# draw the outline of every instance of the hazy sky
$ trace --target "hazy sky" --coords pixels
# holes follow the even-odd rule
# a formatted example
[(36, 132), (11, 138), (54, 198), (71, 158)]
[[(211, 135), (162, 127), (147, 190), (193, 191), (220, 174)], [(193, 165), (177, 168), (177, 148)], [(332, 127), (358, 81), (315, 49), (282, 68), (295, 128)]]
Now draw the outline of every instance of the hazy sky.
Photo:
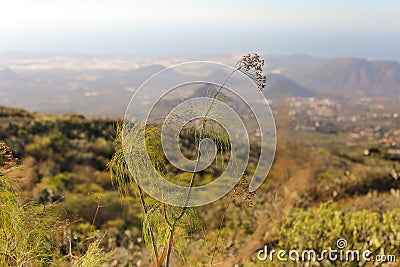
[(200, 1), (188, 0), (146, 0), (141, 1), (131, 0), (61, 0), (0, 0), (0, 51), (53, 52), (70, 52), (151, 55), (201, 54), (256, 51), (267, 53), (282, 54), (305, 53), (317, 56), (353, 56), (400, 60), (400, 1), (394, 0), (318, 0), (291, 1), (245, 0), (241, 1), (229, 0)]

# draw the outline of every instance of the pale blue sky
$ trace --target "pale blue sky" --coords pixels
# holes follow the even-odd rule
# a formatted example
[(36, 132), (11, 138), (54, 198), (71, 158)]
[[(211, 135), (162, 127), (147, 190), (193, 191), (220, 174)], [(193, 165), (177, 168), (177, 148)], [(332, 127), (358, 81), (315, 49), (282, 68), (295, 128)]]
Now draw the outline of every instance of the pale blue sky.
[(55, 52), (71, 52), (149, 55), (171, 54), (208, 54), (250, 51), (279, 54), (305, 53), (317, 56), (353, 56), (400, 60), (400, 1), (389, 0), (371, 1), (365, 0), (329, 1), (303, 0), (292, 1), (232, 0), (201, 1), (187, 0), (145, 0), (141, 1), (129, 0), (79, 0), (0, 0), (0, 51)]

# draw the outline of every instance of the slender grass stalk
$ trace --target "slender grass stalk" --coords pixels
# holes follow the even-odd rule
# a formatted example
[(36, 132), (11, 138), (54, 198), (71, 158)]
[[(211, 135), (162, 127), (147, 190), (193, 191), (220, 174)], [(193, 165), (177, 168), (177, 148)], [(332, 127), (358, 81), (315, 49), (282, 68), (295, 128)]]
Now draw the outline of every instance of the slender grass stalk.
[[(264, 63), (257, 54), (248, 54), (236, 63), (233, 70), (229, 74), (213, 96), (210, 103), (201, 119), (201, 123), (195, 143), (196, 153), (196, 162), (194, 171), (191, 175), (187, 193), (183, 208), (175, 208), (165, 204), (161, 207), (157, 205), (150, 209), (146, 201), (145, 194), (134, 175), (141, 175), (143, 169), (151, 166), (141, 166), (141, 153), (145, 153), (145, 151), (136, 151), (138, 159), (134, 164), (134, 170), (138, 173), (131, 173), (126, 165), (124, 154), (122, 147), (122, 126), (117, 127), (117, 149), (111, 161), (108, 165), (111, 175), (113, 183), (122, 193), (128, 193), (128, 184), (134, 182), (136, 183), (141, 206), (143, 210), (146, 223), (144, 231), (149, 238), (154, 254), (155, 263), (151, 266), (160, 266), (164, 263), (166, 267), (169, 267), (171, 260), (172, 250), (174, 246), (175, 232), (181, 221), (188, 212), (188, 205), (193, 188), (199, 174), (197, 170), (199, 168), (201, 152), (200, 148), (202, 139), (206, 136), (206, 130), (207, 118), (223, 88), (235, 72), (240, 71), (256, 82), (260, 90), (265, 87), (265, 76), (262, 76), (262, 71), (261, 67)], [(158, 146), (158, 142), (150, 146), (151, 153), (156, 154), (154, 159), (158, 168), (165, 170), (165, 162), (159, 157)], [(154, 222), (150, 218), (156, 219), (159, 224), (159, 219), (158, 214), (165, 224), (168, 230), (164, 232), (157, 227), (153, 227)], [(162, 241), (163, 247), (161, 255), (157, 251), (157, 241), (155, 235), (156, 229), (159, 236), (164, 236)], [(148, 122), (143, 125), (135, 126), (134, 125), (132, 135), (146, 125), (153, 125)], [(152, 133), (144, 138), (157, 138), (154, 134), (157, 130), (154, 127), (148, 130)], [(139, 137), (140, 141), (135, 138), (131, 139), (132, 147), (144, 140)], [(223, 217), (224, 220), (227, 207), (226, 207)], [(189, 217), (195, 215), (190, 214)]]
[[(176, 225), (186, 212), (192, 189), (193, 188), (196, 176), (198, 174), (197, 170), (199, 166), (200, 160), (200, 143), (202, 139), (206, 124), (208, 115), (211, 110), (213, 105), (221, 91), (225, 86), (227, 82), (234, 73), (239, 70), (240, 67), (234, 69), (228, 76), (223, 83), (215, 93), (213, 96), (210, 104), (201, 120), (201, 124), (199, 136), (196, 146), (197, 150), (196, 165), (189, 184), (188, 194), (186, 195), (185, 204), (180, 213), (175, 220), (174, 225)], [(173, 240), (172, 241), (173, 236), (173, 232), (172, 230), (169, 238), (169, 242), (168, 251), (166, 261), (166, 267), (169, 267), (171, 253)], [(239, 65), (239, 61), (235, 66)], [(174, 226), (170, 229), (173, 230)]]
[[(138, 183), (137, 184), (137, 185), (139, 193), (140, 202), (146, 217), (149, 213), (148, 207), (145, 201), (144, 195), (142, 189)], [(149, 234), (151, 243), (153, 250), (154, 255), (157, 260), (158, 257), (158, 252), (155, 239), (153, 230), (151, 225), (149, 225)]]
[(210, 262), (210, 266), (212, 266), (215, 256), (217, 246), (218, 246), (219, 239), (221, 234), (222, 226), (225, 219), (226, 214), (231, 203), (233, 199), (233, 195), (231, 195), (229, 199), (227, 204), (225, 205), (223, 214), (221, 219), (220, 222), (218, 229), (217, 235), (215, 239), (215, 248), (212, 253)]

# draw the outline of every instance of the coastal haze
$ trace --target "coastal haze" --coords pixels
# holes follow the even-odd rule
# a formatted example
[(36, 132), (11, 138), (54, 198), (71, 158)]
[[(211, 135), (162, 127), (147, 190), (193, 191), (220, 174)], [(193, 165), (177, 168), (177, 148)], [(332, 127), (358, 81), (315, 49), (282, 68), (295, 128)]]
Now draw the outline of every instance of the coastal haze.
[[(38, 0), (30, 2), (17, 0), (4, 2), (0, 11), (0, 24), (8, 27), (0, 27), (0, 105), (23, 108), (36, 112), (55, 113), (80, 113), (90, 117), (121, 117), (135, 89), (150, 76), (169, 66), (189, 61), (206, 60), (233, 65), (245, 54), (252, 52), (260, 53), (266, 60), (265, 72), (268, 76), (268, 84), (264, 94), (271, 100), (279, 96), (296, 97), (314, 97), (335, 99), (339, 101), (378, 97), (391, 98), (399, 95), (400, 86), (399, 47), (400, 25), (397, 12), (400, 8), (399, 1), (387, 0), (378, 2), (354, 0), (339, 4), (335, 1), (314, 1), (297, 2), (286, 0), (277, 2), (252, 0), (243, 2), (217, 0), (212, 4), (177, 0), (166, 2), (160, 0), (142, 1), (117, 0), (113, 1), (61, 1)], [(205, 73), (215, 70), (194, 70), (186, 73), (171, 73), (171, 79), (176, 75), (220, 75), (223, 80), (225, 73)]]

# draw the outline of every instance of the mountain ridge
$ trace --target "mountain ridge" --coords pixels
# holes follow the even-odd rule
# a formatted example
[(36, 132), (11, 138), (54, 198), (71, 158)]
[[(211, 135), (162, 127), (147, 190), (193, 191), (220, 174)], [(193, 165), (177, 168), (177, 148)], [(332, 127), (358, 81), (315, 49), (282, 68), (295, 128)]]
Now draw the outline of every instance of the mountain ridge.
[(329, 94), (338, 96), (342, 96), (350, 98), (359, 97), (371, 97), (384, 96), (388, 97), (400, 95), (400, 63), (396, 61), (374, 60), (371, 61), (366, 59), (347, 57), (341, 57), (328, 60), (308, 72), (308, 74), (294, 80), (305, 87), (309, 88), (315, 92), (322, 94)]

